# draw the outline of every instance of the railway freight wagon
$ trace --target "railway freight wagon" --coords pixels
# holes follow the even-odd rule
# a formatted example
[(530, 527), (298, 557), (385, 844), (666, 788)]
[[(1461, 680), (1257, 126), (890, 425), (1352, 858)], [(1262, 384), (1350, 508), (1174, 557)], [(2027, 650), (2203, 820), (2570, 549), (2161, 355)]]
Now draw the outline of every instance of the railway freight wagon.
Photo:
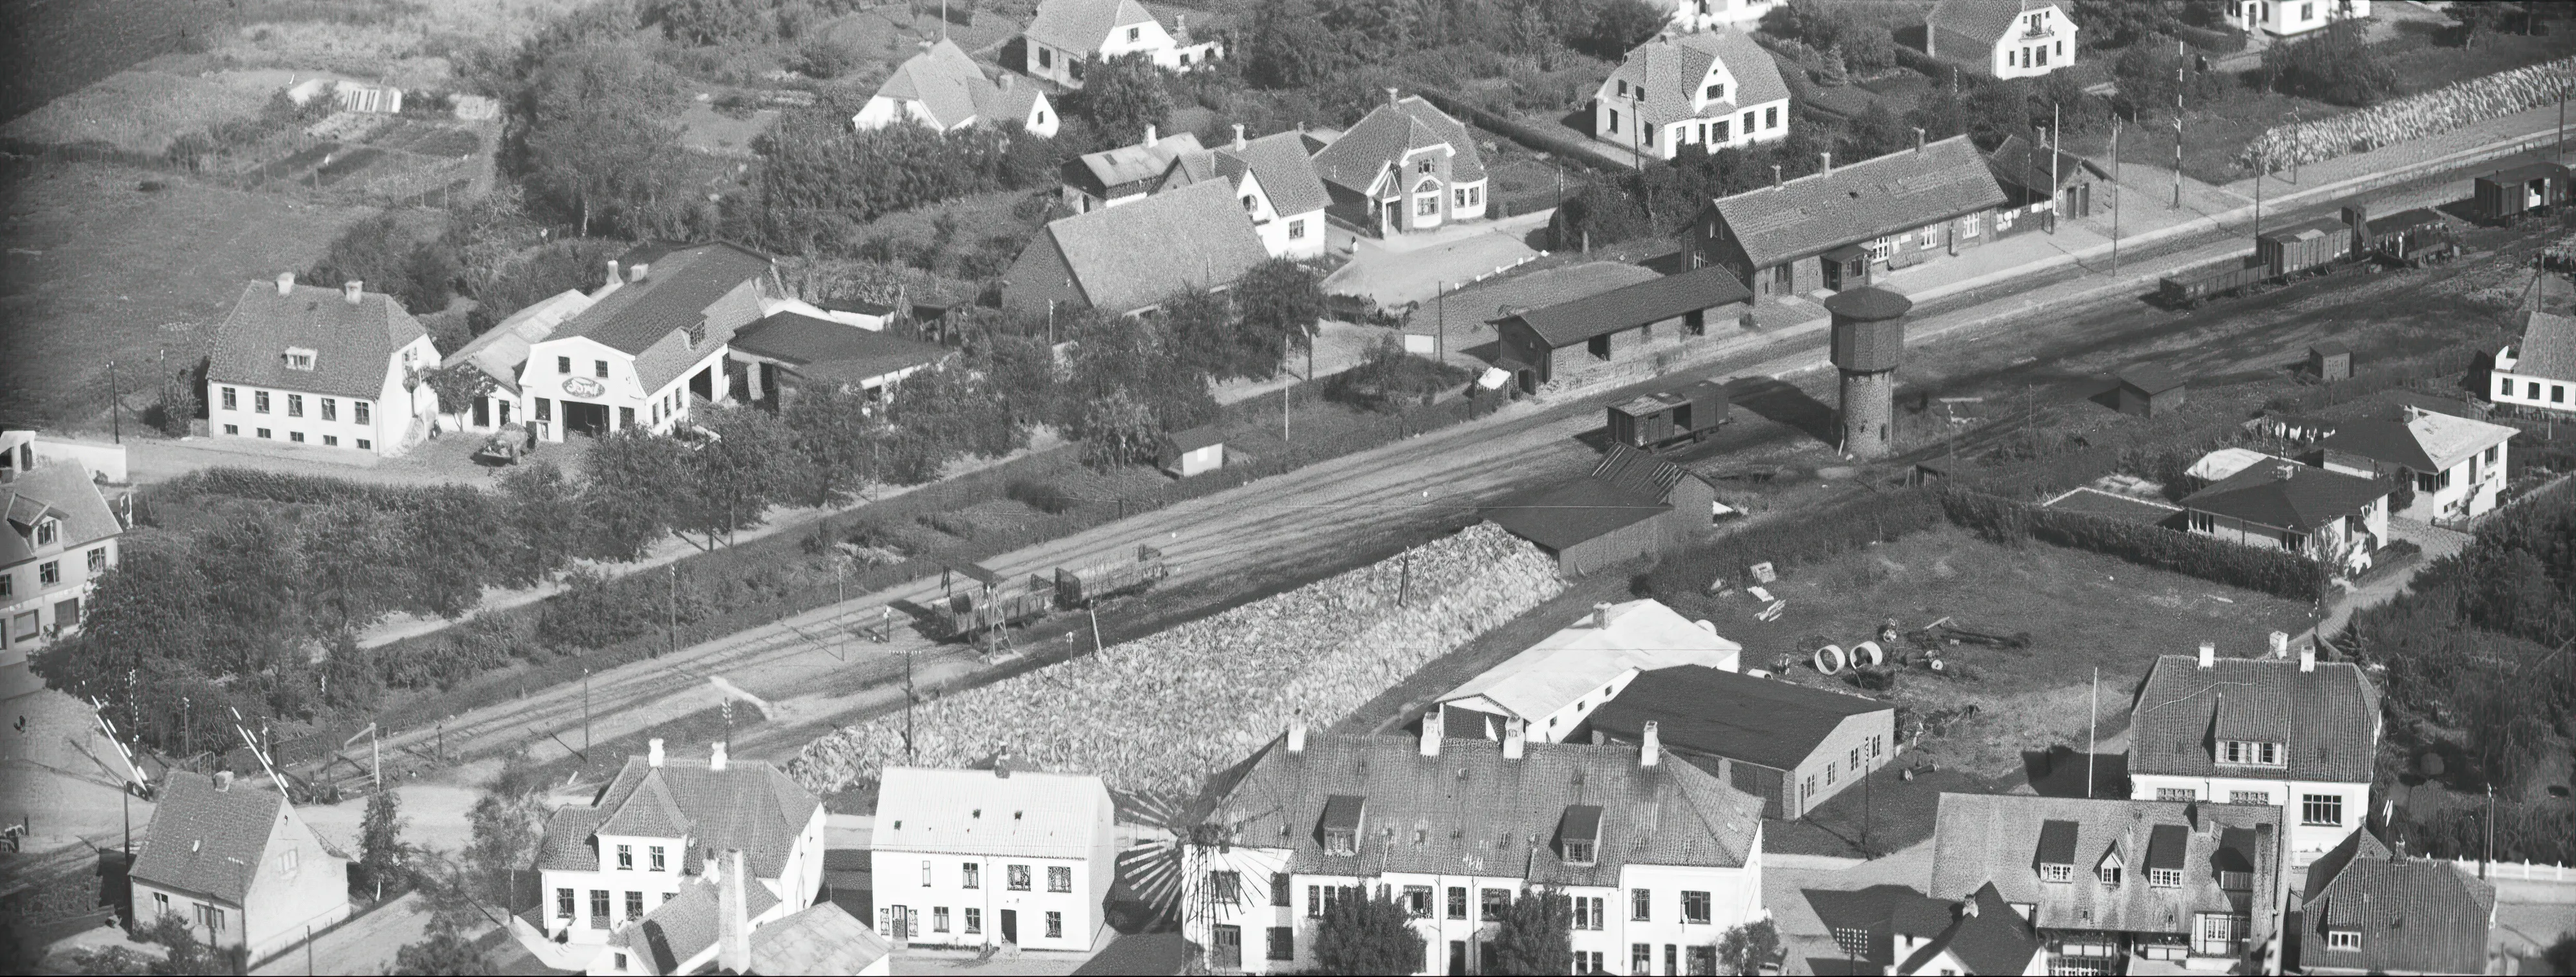
[(2311, 271), (2321, 271), (2353, 256), (2355, 235), (2352, 227), (2338, 218), (2318, 218), (2286, 228), (2261, 234), (2256, 241), (2257, 257), (2271, 278), (2284, 278)]
[(923, 630), (935, 640), (949, 640), (999, 634), (1005, 627), (1025, 625), (1055, 610), (1056, 602), (1052, 579), (1033, 575), (1023, 587), (989, 586), (974, 591), (944, 595), (929, 601)]
[(2571, 168), (2558, 163), (2529, 158), (2475, 178), (2472, 208), (2477, 221), (2490, 224), (2502, 224), (2549, 212), (2551, 208), (2567, 203), (2576, 190), (2571, 184)]
[(2244, 254), (2183, 270), (2160, 280), (2158, 296), (2169, 307), (2192, 308), (2212, 299), (2234, 293), (2246, 287), (2274, 277), (2268, 265), (2256, 254)]
[[(1051, 586), (1057, 606), (1068, 610), (1079, 609), (1109, 598), (1148, 589), (1169, 574), (1162, 552), (1148, 545), (1138, 543), (1133, 559), (1107, 560), (1077, 568), (1057, 567)], [(1037, 586), (1037, 577), (1030, 582), (1033, 589)]]
[(1698, 381), (1678, 391), (1653, 394), (1607, 408), (1607, 428), (1612, 441), (1647, 450), (1685, 439), (1698, 441), (1727, 421), (1732, 404), (1722, 385), (1714, 381)]
[(2459, 252), (2457, 233), (2447, 218), (2437, 211), (2427, 208), (2412, 209), (2377, 219), (2366, 219), (2366, 210), (2357, 204), (2346, 207), (2355, 218), (2352, 223), (2366, 231), (2356, 242), (2356, 250), (2363, 255), (2393, 266), (2416, 267), (2449, 260)]

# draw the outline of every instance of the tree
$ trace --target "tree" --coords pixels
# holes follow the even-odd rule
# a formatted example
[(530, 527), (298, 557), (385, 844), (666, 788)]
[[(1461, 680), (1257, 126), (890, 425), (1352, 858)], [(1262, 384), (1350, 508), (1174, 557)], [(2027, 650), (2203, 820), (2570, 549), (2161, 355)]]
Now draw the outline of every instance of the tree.
[(1559, 250), (1570, 250), (1609, 245), (1651, 234), (1652, 228), (1642, 207), (1635, 199), (1609, 183), (1591, 182), (1563, 200), (1552, 215), (1550, 225), (1551, 236)]
[(247, 949), (240, 945), (221, 948), (210, 947), (195, 938), (192, 920), (174, 911), (159, 917), (138, 937), (145, 941), (161, 944), (168, 952), (163, 959), (150, 962), (142, 972), (157, 977), (161, 975), (234, 975), (247, 973)]
[(806, 500), (818, 505), (846, 501), (864, 484), (877, 480), (884, 424), (871, 416), (872, 407), (864, 395), (826, 382), (801, 389), (787, 404), (781, 417), (794, 436), (796, 452), (807, 460), (810, 476), (805, 482)]
[(1671, 11), (1641, 0), (1607, 0), (1598, 6), (1591, 23), (1577, 46), (1598, 57), (1615, 60), (1655, 36), (1671, 18)]
[(2514, 12), (2503, 4), (2470, 2), (2447, 4), (2443, 12), (2457, 23), (2463, 48), (2474, 48), (2480, 35), (2499, 31)]
[(370, 899), (380, 898), (387, 887), (399, 888), (407, 878), (406, 863), (411, 850), (400, 838), (405, 821), (399, 814), (399, 796), (390, 789), (380, 789), (370, 796), (361, 824), (360, 857), (349, 867), (353, 894)]
[(514, 116), (525, 174), (531, 186), (562, 213), (578, 217), (581, 236), (589, 236), (595, 217), (606, 217), (610, 226), (637, 237), (679, 230), (673, 211), (690, 203), (676, 118), (685, 104), (679, 77), (633, 44), (592, 42), (550, 54), (537, 63), (517, 101)]
[(2337, 19), (2322, 30), (2292, 44), (2271, 46), (2264, 51), (2260, 72), (2274, 90), (2342, 105), (2367, 107), (2403, 91), (2395, 71), (2376, 47), (2367, 42), (2364, 23), (2349, 19)]
[(1324, 25), (1312, 0), (1272, 0), (1258, 5), (1246, 47), (1246, 75), (1256, 84), (1267, 88), (1296, 89), (1312, 86), (1329, 77), (1346, 60), (1346, 53), (1337, 48), (1335, 34)]
[(462, 267), (437, 239), (421, 240), (389, 212), (352, 225), (333, 241), (322, 258), (301, 277), (307, 282), (331, 288), (352, 280), (365, 282), (372, 290), (393, 296), (408, 310), (425, 315), (447, 307)]
[(1087, 402), (1077, 428), (1085, 443), (1084, 459), (1087, 464), (1103, 469), (1155, 460), (1164, 432), (1149, 408), (1122, 390), (1112, 390), (1106, 395)]
[(800, 49), (798, 67), (799, 72), (813, 78), (827, 80), (838, 78), (847, 73), (859, 63), (858, 53), (849, 45), (830, 38), (818, 37), (807, 41)]
[(471, 880), (486, 901), (501, 905), (516, 905), (520, 873), (531, 870), (542, 834), (541, 826), (545, 813), (539, 776), (524, 754), (508, 758), (502, 771), (468, 812), (471, 840), (464, 854)]
[(1316, 928), (1313, 946), (1314, 974), (1361, 975), (1412, 973), (1424, 969), (1426, 942), (1413, 928), (1404, 906), (1387, 897), (1357, 898), (1358, 890), (1345, 890), (1346, 897), (1328, 905)]
[(729, 537), (741, 528), (757, 524), (768, 505), (788, 498), (788, 491), (802, 480), (803, 458), (793, 451), (794, 435), (778, 418), (766, 411), (747, 406), (713, 409), (696, 415), (695, 420), (715, 437), (693, 449), (687, 456), (684, 505), (677, 527), (695, 530), (707, 536), (707, 548), (715, 546), (718, 533)]
[(1566, 974), (1571, 956), (1572, 909), (1570, 898), (1541, 886), (1519, 894), (1506, 907), (1485, 950), (1489, 972), (1519, 975)]
[(498, 479), (497, 504), (503, 510), (504, 537), (491, 565), (500, 578), (515, 586), (531, 586), (542, 582), (566, 565), (582, 549), (580, 492), (551, 460), (532, 460), (511, 469)]
[(207, 593), (208, 627), (206, 638), (209, 671), (244, 673), (269, 668), (296, 639), (307, 633), (306, 576), (293, 534), (263, 512), (243, 509), (196, 533), (190, 553), (205, 581), (219, 584)]
[(160, 397), (156, 409), (156, 427), (171, 437), (184, 437), (192, 431), (192, 421), (203, 411), (198, 370), (192, 367), (172, 371), (162, 378)]
[(1720, 965), (1730, 974), (1749, 975), (1762, 973), (1762, 968), (1780, 957), (1781, 945), (1774, 922), (1768, 918), (1729, 928), (1720, 939), (1717, 948)]
[(669, 532), (684, 505), (681, 482), (671, 474), (685, 470), (687, 449), (674, 439), (656, 436), (637, 428), (626, 428), (595, 442), (585, 463), (580, 505), (593, 535), (588, 547), (594, 554), (617, 560), (633, 560)]
[(1173, 105), (1161, 71), (1146, 54), (1134, 53), (1107, 59), (1089, 58), (1084, 63), (1083, 86), (1069, 97), (1067, 109), (1090, 120), (1104, 143), (1113, 146), (1140, 142), (1145, 126), (1161, 123), (1170, 113)]
[(1231, 296), (1241, 319), (1236, 332), (1242, 349), (1230, 364), (1236, 375), (1263, 380), (1275, 374), (1283, 356), (1311, 349), (1314, 336), (1329, 303), (1321, 286), (1321, 276), (1305, 266), (1283, 259), (1271, 259), (1248, 270), (1237, 282)]
[(2094, 50), (2124, 48), (2156, 36), (2170, 36), (2178, 22), (2169, 4), (2158, 2), (2136, 2), (2132, 0), (2075, 0), (2069, 13), (2071, 19), (2082, 26), (2083, 47)]
[(401, 604), (410, 588), (407, 581), (409, 564), (400, 550), (401, 521), (399, 515), (365, 502), (352, 500), (333, 503), (306, 517), (297, 527), (297, 544), (302, 552), (317, 620), (335, 634), (352, 634)]
[(422, 940), (399, 947), (390, 975), (454, 975), (458, 977), (485, 977), (500, 973), (480, 951), (453, 926), (433, 924)]

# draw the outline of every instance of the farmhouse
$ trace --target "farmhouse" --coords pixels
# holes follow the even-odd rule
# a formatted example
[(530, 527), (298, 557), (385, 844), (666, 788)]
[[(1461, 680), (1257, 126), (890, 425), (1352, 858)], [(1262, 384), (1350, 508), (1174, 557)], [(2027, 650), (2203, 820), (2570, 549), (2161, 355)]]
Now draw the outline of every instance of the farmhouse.
[(1822, 172), (1713, 201), (1686, 231), (1686, 252), (1695, 262), (1725, 267), (1764, 301), (1822, 290), (1836, 291), (1868, 285), (1886, 268), (1901, 268), (1978, 245), (1994, 237), (1994, 211), (2008, 202), (1985, 160), (1965, 135), (1836, 168), (1828, 155)]
[(1728, 269), (1713, 266), (1628, 284), (1545, 307), (1521, 310), (1491, 321), (1500, 339), (1497, 365), (1513, 373), (1524, 391), (1536, 392), (1540, 385), (1563, 379), (1575, 383), (1607, 364), (1636, 360), (1656, 340), (1659, 326), (1665, 339), (1681, 342), (1705, 336), (1712, 318), (1726, 328), (1752, 296)]
[(2078, 29), (2055, 0), (1938, 0), (1925, 17), (1928, 53), (1980, 76), (2002, 79), (2042, 76), (2074, 64)]
[(1733, 668), (1682, 666), (1649, 671), (1592, 714), (1588, 729), (1615, 742), (1637, 742), (1647, 726), (1659, 726), (1665, 746), (1678, 757), (1746, 793), (1762, 798), (1765, 817), (1800, 819), (1893, 758), (1897, 747), (1893, 705), (1877, 700), (1737, 673)]
[(2488, 936), (2495, 922), (2496, 888), (2446, 860), (2407, 857), (2394, 852), (2366, 826), (2353, 830), (2339, 845), (2309, 866), (2295, 964), (2306, 974), (2466, 974), (2488, 972)]
[(165, 915), (185, 919), (194, 938), (214, 947), (243, 947), (255, 963), (349, 917), (347, 861), (331, 852), (279, 792), (236, 785), (229, 771), (208, 776), (175, 769), (168, 774), (147, 832), (129, 874), (135, 925), (146, 928)]
[(2258, 30), (2279, 37), (2295, 36), (2321, 29), (2338, 20), (2367, 18), (2371, 16), (2370, 0), (2227, 0), (2225, 17), (2230, 24), (2249, 33)]
[(2282, 549), (2331, 563), (2338, 572), (2356, 573), (2371, 566), (2374, 553), (2389, 539), (2387, 529), (2389, 485), (2376, 479), (2281, 460), (2248, 467), (2180, 500), (2187, 517), (2188, 531), (2251, 546)]
[(1697, 144), (1706, 152), (1785, 138), (1788, 133), (1789, 91), (1772, 56), (1737, 30), (1713, 30), (1655, 38), (1629, 52), (1619, 67), (1604, 80), (1593, 99), (1593, 137), (1650, 158), (1673, 159), (1685, 145)]
[(897, 122), (912, 122), (944, 133), (972, 125), (998, 126), (1015, 121), (1028, 133), (1053, 138), (1061, 123), (1039, 86), (1017, 84), (1013, 73), (1003, 72), (998, 83), (986, 77), (980, 65), (958, 45), (943, 37), (897, 67), (851, 121), (858, 130), (880, 129)]
[(2526, 314), (2525, 325), (2520, 341), (2497, 352), (2492, 362), (2493, 395), (2489, 398), (2494, 404), (2566, 413), (2576, 411), (2576, 399), (2571, 399), (2570, 390), (2576, 387), (2576, 319), (2530, 309)]
[(2334, 846), (2363, 821), (2382, 731), (2378, 690), (2354, 663), (2316, 661), (2313, 646), (2303, 647), (2296, 658), (2217, 658), (2212, 645), (2203, 643), (2198, 657), (2160, 656), (2133, 702), (2129, 766), (2133, 798), (2269, 806), (2290, 826), (2284, 843), (2293, 865), (2306, 865)]
[(1555, 557), (1563, 574), (1571, 578), (1684, 545), (1711, 523), (1716, 499), (1714, 487), (1698, 474), (1626, 445), (1613, 445), (1589, 475), (1518, 494), (1483, 509), (1484, 518), (1533, 543)]
[(2320, 443), (2325, 468), (2360, 476), (2391, 479), (2413, 486), (2413, 504), (2391, 515), (2422, 521), (2464, 519), (2494, 510), (2509, 467), (2509, 440), (2520, 432), (2512, 427), (2404, 406), (2403, 421), (2361, 420), (2346, 422)]
[(30, 652), (78, 630), (97, 578), (119, 563), (119, 537), (127, 526), (101, 492), (85, 465), (58, 459), (37, 464), (32, 443), (22, 443), (6, 453), (15, 456), (11, 465), (0, 467), (0, 509), (5, 509), (6, 533), (0, 533), (0, 647)]
[(437, 397), (419, 386), (417, 373), (438, 362), (435, 347), (419, 323), (388, 295), (364, 292), (358, 280), (333, 289), (297, 285), (291, 273), (281, 273), (273, 284), (249, 285), (217, 331), (207, 367), (210, 433), (218, 437), (274, 440), (394, 456), (427, 437)]
[(1102, 907), (1117, 872), (1112, 798), (1099, 777), (1014, 769), (1003, 759), (990, 770), (943, 770), (891, 767), (884, 771), (871, 846), (879, 933), (917, 945), (1000, 946), (1088, 952), (1107, 929)]
[(1658, 601), (1642, 599), (1619, 604), (1599, 604), (1581, 619), (1441, 696), (1423, 722), (1439, 724), (1449, 738), (1497, 740), (1518, 734), (1530, 742), (1563, 742), (1571, 738), (1594, 708), (1607, 704), (1642, 673), (1688, 665), (1732, 672), (1737, 666), (1743, 646), (1687, 619)]
[(1027, 244), (1005, 276), (1004, 307), (1025, 314), (1087, 308), (1118, 316), (1150, 310), (1187, 289), (1221, 290), (1270, 256), (1251, 220), (1225, 183), (1213, 181), (1155, 195), (1136, 203), (1053, 220)]
[(1330, 216), (1358, 232), (1382, 237), (1431, 229), (1488, 216), (1487, 175), (1476, 143), (1466, 127), (1419, 96), (1398, 98), (1395, 89), (1388, 88), (1388, 101), (1314, 154), (1313, 165), (1331, 193)]
[(1183, 153), (1173, 159), (1155, 193), (1206, 182), (1221, 181), (1230, 186), (1249, 215), (1266, 251), (1273, 257), (1307, 259), (1323, 256), (1326, 243), (1326, 209), (1331, 200), (1306, 150), (1304, 133), (1290, 130), (1247, 141), (1238, 123), (1232, 143), (1211, 150)]
[(897, 382), (952, 357), (953, 350), (781, 309), (743, 328), (734, 336), (729, 349), (729, 366), (743, 375), (743, 400), (779, 410), (806, 386), (821, 384), (859, 392), (871, 403), (883, 403)]
[(1184, 15), (1169, 30), (1138, 0), (1042, 0), (1024, 35), (1026, 58), (1020, 69), (1029, 75), (1071, 88), (1081, 88), (1085, 63), (1092, 59), (1106, 60), (1141, 53), (1159, 68), (1176, 71), (1189, 71), (1223, 55), (1222, 47), (1215, 41), (1193, 42)]
[(1204, 151), (1195, 134), (1186, 132), (1168, 137), (1159, 136), (1155, 126), (1149, 124), (1140, 143), (1084, 154), (1060, 165), (1061, 196), (1066, 206), (1076, 214), (1143, 200), (1160, 185), (1176, 160), (1184, 155)]
[(1185, 878), (1205, 896), (1183, 900), (1183, 931), (1217, 972), (1298, 972), (1312, 969), (1319, 924), (1328, 907), (1382, 890), (1404, 906), (1426, 944), (1415, 974), (1494, 972), (1490, 929), (1516, 895), (1542, 885), (1571, 901), (1575, 972), (1716, 973), (1715, 944), (1728, 928), (1764, 916), (1759, 802), (1665, 752), (1649, 730), (1642, 746), (1443, 740), (1436, 722), (1419, 739), (1309, 735), (1300, 723), (1212, 785), (1193, 822), (1227, 826), (1228, 836), (1185, 846)]

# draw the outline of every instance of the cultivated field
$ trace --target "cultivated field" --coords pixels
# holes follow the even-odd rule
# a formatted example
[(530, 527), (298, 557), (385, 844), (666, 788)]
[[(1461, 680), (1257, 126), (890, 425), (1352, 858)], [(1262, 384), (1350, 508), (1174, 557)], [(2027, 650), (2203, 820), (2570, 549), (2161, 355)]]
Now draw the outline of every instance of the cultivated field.
[(57, 145), (100, 143), (134, 153), (160, 155), (180, 133), (208, 130), (224, 122), (255, 118), (273, 90), (284, 88), (282, 82), (265, 90), (255, 84), (238, 84), (222, 77), (201, 77), (147, 69), (125, 70), (56, 99), (0, 128), (0, 140)]

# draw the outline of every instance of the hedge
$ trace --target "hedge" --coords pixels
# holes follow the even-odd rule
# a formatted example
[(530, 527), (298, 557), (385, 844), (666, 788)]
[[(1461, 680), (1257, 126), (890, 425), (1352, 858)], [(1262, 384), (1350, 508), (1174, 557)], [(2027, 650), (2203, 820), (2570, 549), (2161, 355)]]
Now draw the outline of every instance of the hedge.
[(2173, 29), (2176, 36), (2193, 47), (2206, 52), (2223, 55), (2241, 52), (2249, 46), (2247, 36), (2242, 32), (2195, 27), (2187, 25), (2176, 25)]
[(1668, 558), (1646, 575), (1641, 584), (1645, 591), (1666, 600), (1704, 595), (1712, 580), (1724, 578), (1741, 582), (1754, 563), (1769, 562), (1778, 570), (1821, 563), (1843, 554), (1936, 526), (1944, 516), (1940, 505), (1930, 492), (1919, 488), (1865, 495), (1839, 505), (1792, 519), (1760, 524), (1716, 538), (1708, 544)]
[(2322, 563), (2286, 551), (2254, 547), (2151, 525), (2050, 509), (1976, 491), (1946, 488), (1940, 492), (1941, 509), (1951, 522), (1994, 541), (2011, 544), (2034, 538), (2056, 545), (2101, 553), (2146, 566), (2296, 600), (2321, 600), (2332, 580)]
[(1628, 168), (1615, 163), (1599, 149), (1580, 139), (1525, 124), (1502, 116), (1447, 93), (1429, 89), (1418, 89), (1417, 93), (1437, 107), (1453, 115), (1462, 116), (1478, 127), (1500, 134), (1531, 148), (1555, 154), (1561, 161), (1611, 173), (1629, 172)]

